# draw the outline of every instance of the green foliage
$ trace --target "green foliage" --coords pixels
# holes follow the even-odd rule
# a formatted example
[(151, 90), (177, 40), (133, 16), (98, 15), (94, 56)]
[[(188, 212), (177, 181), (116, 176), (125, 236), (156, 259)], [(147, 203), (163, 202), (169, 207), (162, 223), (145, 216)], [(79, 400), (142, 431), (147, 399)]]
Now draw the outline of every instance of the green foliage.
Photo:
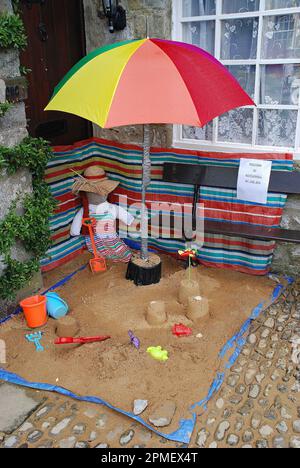
[(29, 169), (33, 176), (34, 182), (36, 179), (40, 180), (42, 179), (48, 162), (52, 156), (51, 148), (44, 139), (27, 137), (18, 145), (13, 148), (0, 147), (0, 158), (4, 159), (9, 165), (8, 170), (11, 175), (19, 169), (25, 167)]
[[(19, 198), (13, 203), (6, 217), (0, 224), (0, 253), (4, 258), (6, 267), (4, 273), (0, 278), (0, 298), (5, 299), (13, 297), (16, 292), (27, 284), (38, 269), (40, 260), (46, 253), (51, 244), (49, 219), (55, 207), (55, 203), (48, 186), (43, 179), (46, 166), (52, 155), (51, 149), (48, 143), (41, 139), (27, 137), (20, 144), (13, 148), (0, 147), (0, 169), (4, 167), (8, 174), (12, 174), (23, 167), (29, 169), (32, 175), (33, 185), (33, 193)], [(11, 249), (17, 240), (21, 241), (25, 249), (33, 257), (29, 261), (21, 262), (12, 258)], [(20, 214), (19, 201), (22, 201), (22, 212)]]
[(4, 275), (1, 276), (0, 283), (0, 297), (3, 299), (12, 299), (17, 291), (23, 288), (27, 284), (29, 283), (33, 276), (34, 272), (39, 271), (39, 263), (35, 260), (30, 260), (26, 262), (20, 262), (10, 257), (6, 259), (6, 269)]
[(4, 115), (9, 111), (7, 110), (10, 110), (12, 106), (13, 105), (7, 102), (3, 103), (0, 103), (0, 118), (5, 116)]
[(29, 68), (23, 65), (20, 65), (20, 72), (21, 76), (24, 76), (25, 77), (32, 72), (32, 69)]
[(19, 13), (20, 9), (20, 0), (12, 0), (12, 3), (13, 9), (15, 13)]
[(27, 45), (27, 38), (23, 22), (19, 15), (15, 14), (4, 13), (0, 15), (0, 47), (4, 49), (13, 48), (24, 50)]

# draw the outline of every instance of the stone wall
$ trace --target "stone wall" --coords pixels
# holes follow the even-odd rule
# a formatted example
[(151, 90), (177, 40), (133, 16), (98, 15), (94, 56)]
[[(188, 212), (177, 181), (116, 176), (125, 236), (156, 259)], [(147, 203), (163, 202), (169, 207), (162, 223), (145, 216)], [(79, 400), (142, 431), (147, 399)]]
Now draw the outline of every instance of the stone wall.
[[(26, 170), (22, 170), (12, 176), (8, 177), (5, 171), (0, 172), (0, 221), (5, 217), (11, 204), (19, 194), (24, 194), (31, 193), (32, 189), (30, 173)], [(12, 147), (20, 142), (27, 134), (25, 108), (24, 103), (20, 103), (13, 106), (0, 120), (0, 145)], [(18, 77), (20, 76), (20, 64), (18, 51), (14, 50), (0, 50), (0, 98), (1, 102), (5, 102), (5, 80)], [(12, 257), (22, 261), (26, 260), (30, 257), (30, 253), (26, 252), (20, 243), (17, 242), (12, 250)], [(17, 301), (0, 301), (0, 319), (16, 306)], [(41, 276), (37, 275), (26, 290), (21, 292), (18, 297), (24, 296), (41, 286)], [(0, 0), (0, 13), (8, 11), (13, 12), (10, 0)], [(3, 264), (3, 259), (0, 255), (0, 276), (5, 268)], [(19, 212), (22, 216), (22, 203), (19, 203)]]
[[(4, 118), (0, 118), (0, 145), (13, 146), (23, 139), (27, 134), (25, 109), (24, 102), (16, 105), (6, 114)], [(20, 76), (20, 69), (19, 54), (17, 50), (6, 50), (0, 49), (0, 98), (2, 102), (5, 101), (5, 80), (11, 78), (15, 78)], [(10, 0), (0, 0), (0, 12), (13, 12), (11, 2)]]
[[(172, 0), (122, 0), (121, 3), (127, 12), (127, 26), (123, 31), (110, 33), (108, 29), (107, 18), (100, 18), (98, 14), (100, 9), (101, 2), (98, 0), (84, 0), (84, 6), (86, 30), (86, 39), (88, 52), (104, 45), (125, 40), (144, 38), (147, 36), (147, 21), (148, 25), (149, 37), (171, 38), (172, 30)], [(125, 143), (134, 143), (141, 144), (143, 140), (143, 131), (142, 126), (121, 127), (110, 130), (104, 130), (94, 125), (94, 135), (100, 137), (119, 141)], [(172, 145), (172, 130), (171, 126), (158, 126), (152, 126), (152, 140), (154, 146), (168, 147)]]
[[(281, 243), (277, 245), (272, 266), (273, 270), (295, 276), (300, 275), (300, 244), (285, 243)], [(286, 229), (291, 229), (300, 231), (300, 196), (289, 196), (285, 209), (281, 226)], [(296, 163), (295, 167), (300, 173), (300, 163)]]

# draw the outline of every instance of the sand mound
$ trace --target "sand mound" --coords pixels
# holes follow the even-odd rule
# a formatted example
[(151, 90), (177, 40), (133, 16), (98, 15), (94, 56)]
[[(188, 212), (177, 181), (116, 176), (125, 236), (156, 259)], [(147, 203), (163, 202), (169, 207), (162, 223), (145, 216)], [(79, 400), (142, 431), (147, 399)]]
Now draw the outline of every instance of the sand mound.
[[(42, 343), (45, 347), (44, 353), (36, 353), (32, 344), (26, 342), (24, 336), (27, 331), (22, 315), (1, 326), (0, 337), (7, 342), (8, 355), (6, 368), (29, 380), (60, 385), (82, 395), (96, 395), (127, 411), (132, 411), (134, 399), (149, 400), (149, 405), (143, 415), (146, 420), (155, 408), (164, 401), (171, 400), (176, 404), (175, 416), (167, 431), (175, 430), (180, 419), (187, 415), (187, 408), (205, 396), (219, 366), (218, 352), (227, 340), (237, 331), (256, 305), (271, 295), (275, 283), (266, 278), (248, 276), (233, 272), (201, 267), (192, 270), (192, 279), (199, 284), (200, 294), (209, 300), (210, 318), (196, 325), (186, 317), (186, 307), (178, 302), (178, 289), (181, 281), (187, 278), (187, 273), (173, 258), (163, 257), (163, 278), (159, 284), (145, 287), (137, 287), (125, 279), (126, 265), (111, 265), (105, 274), (92, 275), (89, 269), (84, 270), (58, 291), (70, 306), (70, 315), (79, 321), (82, 335), (112, 335), (111, 339), (102, 343), (95, 343), (68, 349), (54, 345), (56, 322), (50, 319), (44, 330)], [(163, 325), (150, 326), (145, 317), (150, 301), (165, 301), (168, 320)], [(63, 268), (45, 276), (46, 284), (51, 285), (86, 261), (90, 256), (85, 255)], [(146, 351), (148, 347), (160, 345), (170, 353), (167, 362), (156, 362)], [(182, 323), (194, 329), (191, 337), (178, 338), (172, 335), (171, 328), (174, 323)], [(141, 342), (141, 348), (137, 351), (129, 341), (128, 330), (132, 330)], [(200, 332), (204, 338), (196, 337)]]

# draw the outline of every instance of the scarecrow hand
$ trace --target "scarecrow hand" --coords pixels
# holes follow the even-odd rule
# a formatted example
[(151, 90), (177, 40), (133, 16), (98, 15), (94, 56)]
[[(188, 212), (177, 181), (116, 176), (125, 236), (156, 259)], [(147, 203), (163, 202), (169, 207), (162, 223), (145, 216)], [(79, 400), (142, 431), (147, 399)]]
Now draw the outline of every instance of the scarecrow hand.
[(96, 234), (101, 235), (99, 236), (116, 235), (116, 228), (114, 220), (103, 220), (97, 222), (95, 229)]

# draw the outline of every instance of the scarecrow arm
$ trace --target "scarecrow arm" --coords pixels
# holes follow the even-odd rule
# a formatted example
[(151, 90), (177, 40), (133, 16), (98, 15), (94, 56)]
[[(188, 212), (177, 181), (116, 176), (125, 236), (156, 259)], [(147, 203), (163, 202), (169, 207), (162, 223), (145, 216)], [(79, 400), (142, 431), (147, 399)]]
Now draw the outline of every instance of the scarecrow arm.
[(126, 225), (129, 226), (133, 223), (135, 219), (133, 215), (131, 214), (126, 210), (120, 206), (116, 206), (116, 216), (118, 220), (119, 220)]
[(72, 223), (71, 227), (70, 234), (72, 237), (76, 237), (80, 235), (81, 231), (83, 216), (84, 211), (83, 208), (81, 208), (76, 215)]

